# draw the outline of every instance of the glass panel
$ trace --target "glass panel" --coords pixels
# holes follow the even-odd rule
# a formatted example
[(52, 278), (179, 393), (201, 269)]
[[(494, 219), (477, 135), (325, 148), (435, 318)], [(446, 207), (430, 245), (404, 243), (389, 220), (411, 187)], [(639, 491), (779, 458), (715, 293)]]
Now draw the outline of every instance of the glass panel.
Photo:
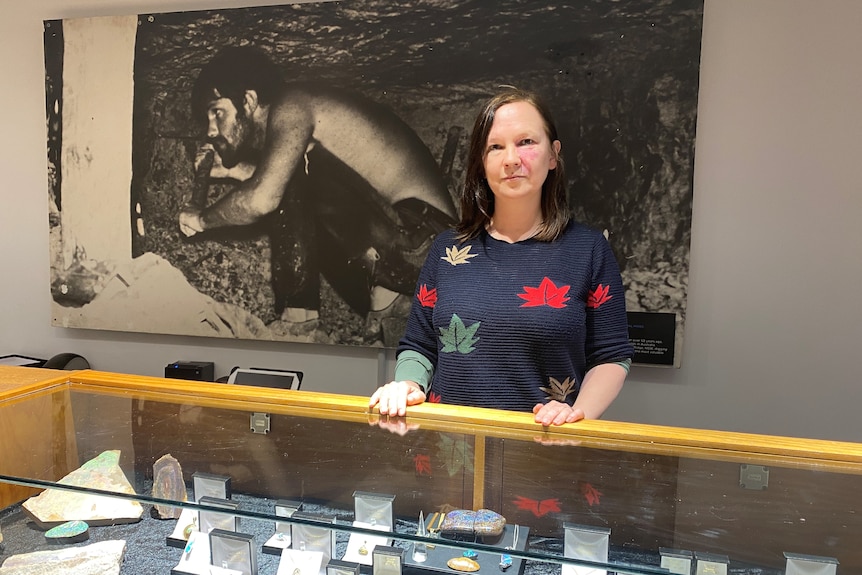
[[(91, 542), (123, 538), (129, 545), (122, 572), (167, 572), (179, 562), (185, 542), (171, 535), (199, 527), (198, 510), (218, 510), (193, 503), (192, 474), (203, 473), (230, 478), (231, 499), (239, 505), (240, 531), (254, 535), (261, 574), (276, 573), (281, 548), (263, 545), (275, 535), (275, 524), (316, 525), (304, 516), (335, 517), (336, 559), (343, 558), (352, 533), (355, 541), (381, 541), (403, 549), (407, 567), (451, 573), (447, 560), (475, 554), (482, 570), (520, 575), (557, 575), (565, 563), (567, 572), (663, 573), (659, 549), (673, 549), (699, 557), (728, 557), (730, 573), (777, 575), (785, 570), (785, 553), (834, 558), (843, 572), (862, 571), (862, 519), (857, 498), (862, 489), (862, 463), (830, 461), (821, 454), (756, 454), (690, 447), (633, 436), (615, 440), (587, 437), (577, 425), (534, 432), (536, 428), (477, 418), (412, 416), (398, 434), (381, 427), (374, 416), (329, 405), (325, 397), (299, 405), (256, 400), (254, 388), (244, 388), (245, 400), (225, 394), (215, 385), (211, 395), (190, 396), (106, 385), (68, 384), (0, 402), (0, 523), (4, 536), (3, 557), (50, 547), (22, 501), (51, 485), (79, 495), (103, 494), (117, 487), (101, 474), (90, 478), (89, 487), (57, 486), (57, 482), (106, 452), (118, 451), (118, 467), (135, 493), (113, 498), (143, 502), (142, 520), (120, 525), (96, 520), (90, 530)], [(498, 512), (507, 519), (504, 532), (497, 537), (439, 533), (445, 510), (483, 508)], [(565, 557), (564, 524), (610, 530), (608, 562)], [(353, 525), (356, 492), (394, 494), (394, 532)], [(180, 463), (189, 501), (169, 501), (153, 497), (153, 464), (168, 453)], [(299, 518), (278, 516), (274, 505), (284, 499), (303, 503)], [(154, 503), (183, 508), (180, 519), (157, 519)], [(257, 411), (270, 414), (270, 432), (254, 433), (251, 418)], [(427, 556), (420, 566), (411, 562), (413, 543), (426, 543)], [(420, 511), (426, 520), (427, 536), (416, 536)], [(137, 563), (144, 558), (162, 561), (157, 569)], [(370, 567), (373, 550), (368, 549), (366, 566)]]

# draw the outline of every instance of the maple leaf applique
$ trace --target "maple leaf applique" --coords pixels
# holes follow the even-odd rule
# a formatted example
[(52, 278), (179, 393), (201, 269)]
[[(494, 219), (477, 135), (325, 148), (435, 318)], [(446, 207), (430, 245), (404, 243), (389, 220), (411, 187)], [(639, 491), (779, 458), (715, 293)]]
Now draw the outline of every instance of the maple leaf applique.
[(431, 459), (429, 455), (425, 454), (418, 454), (414, 456), (413, 460), (415, 472), (416, 476), (431, 476)]
[(438, 394), (432, 391), (433, 392), (429, 392), (427, 402), (434, 403), (441, 403), (442, 401), (442, 397)]
[(538, 518), (548, 514), (561, 511), (559, 499), (554, 498), (550, 499), (538, 500), (533, 499), (522, 496), (517, 496), (513, 503), (519, 509), (529, 511)]
[(475, 349), (474, 345), (480, 339), (474, 336), (480, 325), (479, 321), (468, 327), (462, 321), (457, 314), (453, 314), (448, 328), (440, 327), (440, 340), (443, 345), (441, 352), (446, 353), (458, 352), (466, 355)]
[(540, 387), (540, 390), (546, 393), (549, 400), (555, 400), (564, 403), (566, 402), (569, 395), (575, 390), (576, 382), (573, 378), (567, 378), (561, 382), (553, 377), (549, 377), (549, 387)]
[(520, 307), (534, 307), (546, 305), (555, 308), (562, 308), (567, 306), (565, 304), (570, 298), (566, 296), (570, 288), (568, 285), (557, 287), (551, 279), (545, 277), (538, 287), (524, 286), (524, 292), (517, 296), (527, 301)]
[(614, 297), (609, 294), (610, 285), (604, 286), (600, 283), (594, 290), (589, 293), (586, 306), (594, 309), (599, 307)]
[(479, 254), (473, 254), (469, 253), (473, 245), (468, 245), (460, 249), (458, 247), (453, 245), (452, 247), (446, 247), (446, 256), (441, 257), (441, 259), (446, 261), (455, 266), (459, 264), (464, 264), (469, 263), (469, 259), (474, 257)]
[(600, 504), (601, 500), (602, 492), (597, 489), (589, 483), (585, 482), (579, 482), (579, 486), (581, 493), (590, 507)]
[(420, 287), (419, 293), (417, 294), (417, 298), (423, 307), (428, 307), (432, 308), (435, 306), (437, 299), (437, 289), (433, 288), (429, 290), (426, 284), (422, 284)]
[(466, 440), (466, 436), (459, 437), (455, 437), (445, 434), (440, 434), (437, 444), (437, 448), (436, 461), (442, 462), (441, 466), (447, 473), (450, 477), (463, 472), (472, 473), (474, 469), (473, 465), (474, 453), (472, 447)]

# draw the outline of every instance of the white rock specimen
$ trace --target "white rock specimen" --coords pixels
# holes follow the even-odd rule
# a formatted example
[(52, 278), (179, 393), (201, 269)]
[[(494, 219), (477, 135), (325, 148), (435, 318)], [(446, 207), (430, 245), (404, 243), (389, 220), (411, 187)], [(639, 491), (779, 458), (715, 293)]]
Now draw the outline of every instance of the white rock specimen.
[(123, 540), (114, 540), (96, 543), (86, 546), (62, 548), (57, 550), (41, 551), (17, 555), (8, 558), (0, 568), (0, 575), (67, 575), (71, 573), (78, 575), (119, 575), (127, 543)]
[[(29, 499), (23, 504), (23, 508), (40, 528), (47, 529), (68, 521), (79, 520), (94, 526), (138, 522), (143, 514), (143, 507), (136, 501), (77, 491), (68, 491), (61, 489), (47, 489), (40, 494)], [(134, 490), (119, 466), (120, 450), (104, 451), (56, 483), (124, 494), (135, 494)]]

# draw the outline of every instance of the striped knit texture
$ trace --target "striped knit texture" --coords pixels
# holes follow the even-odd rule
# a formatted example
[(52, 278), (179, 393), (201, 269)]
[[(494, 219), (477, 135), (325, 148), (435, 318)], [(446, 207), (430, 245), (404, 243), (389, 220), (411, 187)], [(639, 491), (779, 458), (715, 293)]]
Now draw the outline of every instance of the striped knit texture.
[[(625, 299), (618, 266), (603, 234), (573, 221), (558, 240), (551, 242), (528, 240), (512, 244), (494, 239), (485, 233), (473, 240), (459, 244), (451, 230), (437, 236), (421, 272), (405, 334), (400, 343), (399, 351), (410, 349), (425, 355), (435, 367), (429, 399), (446, 403), (531, 412), (534, 405), (553, 398), (573, 403), (586, 371), (596, 365), (631, 358), (634, 353), (628, 339)], [(554, 396), (548, 389), (563, 389)]]

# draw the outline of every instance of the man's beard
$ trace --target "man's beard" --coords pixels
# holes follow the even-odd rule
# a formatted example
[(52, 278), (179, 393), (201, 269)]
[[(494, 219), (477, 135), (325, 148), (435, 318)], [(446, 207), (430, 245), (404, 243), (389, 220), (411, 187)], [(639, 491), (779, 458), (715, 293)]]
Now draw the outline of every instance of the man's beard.
[(259, 152), (251, 145), (253, 125), (251, 121), (245, 116), (244, 112), (240, 107), (236, 117), (236, 124), (231, 134), (233, 143), (221, 135), (207, 139), (220, 156), (223, 166), (230, 169), (242, 162), (254, 162)]

